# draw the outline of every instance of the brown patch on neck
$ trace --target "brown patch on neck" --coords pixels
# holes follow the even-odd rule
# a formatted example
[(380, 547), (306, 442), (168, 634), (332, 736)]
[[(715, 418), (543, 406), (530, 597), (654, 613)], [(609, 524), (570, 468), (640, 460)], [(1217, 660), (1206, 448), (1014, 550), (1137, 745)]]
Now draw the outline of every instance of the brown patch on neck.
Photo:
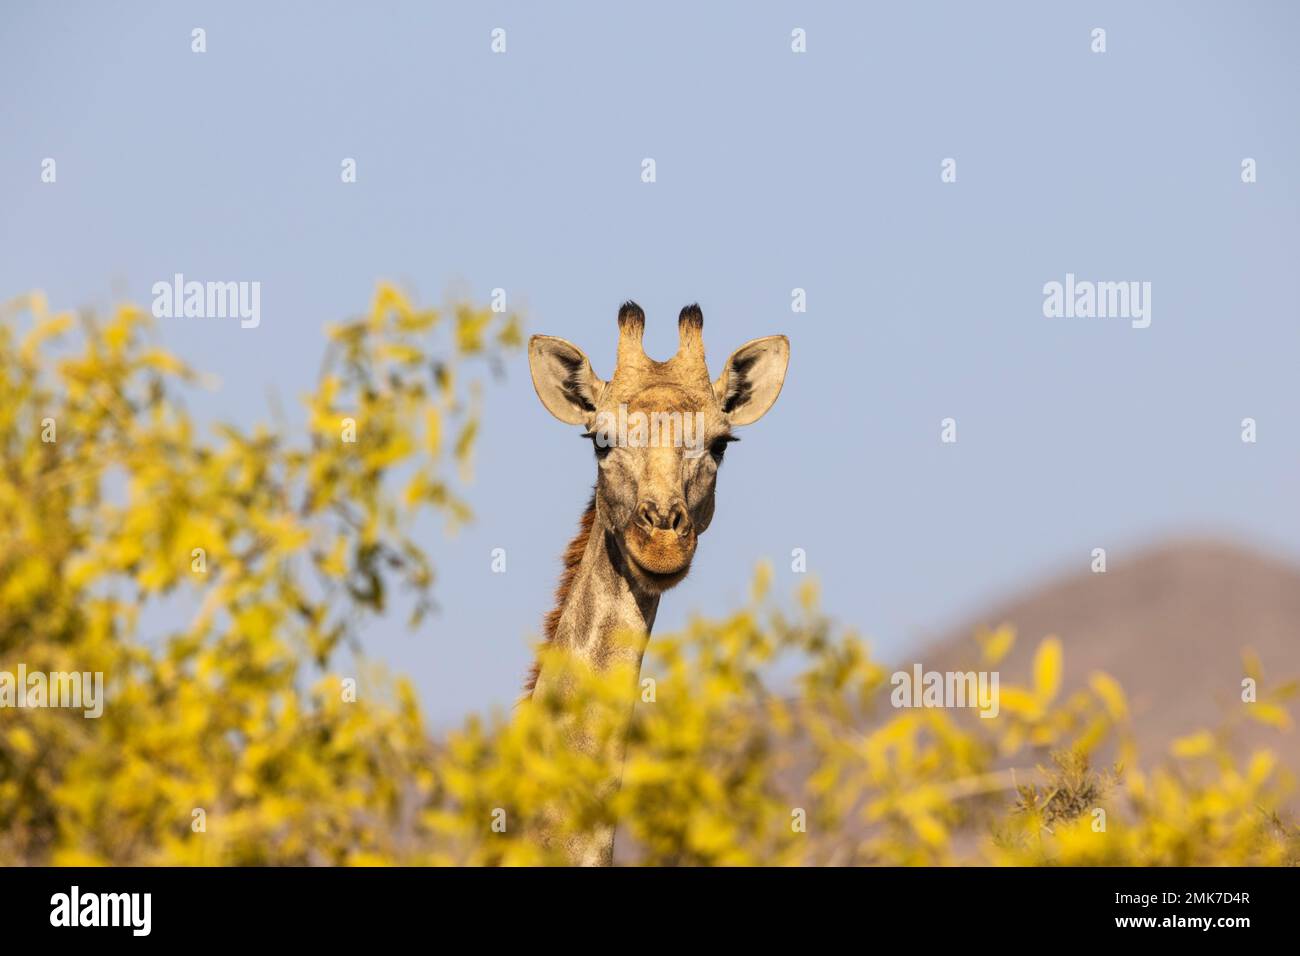
[[(578, 532), (568, 545), (562, 557), (563, 570), (555, 592), (555, 607), (544, 617), (544, 641), (548, 644), (553, 642), (562, 613), (587, 546), (594, 525), (596, 509), (595, 489), (581, 518)], [(531, 698), (540, 674), (540, 662), (535, 661), (530, 668), (524, 687), (523, 701)]]

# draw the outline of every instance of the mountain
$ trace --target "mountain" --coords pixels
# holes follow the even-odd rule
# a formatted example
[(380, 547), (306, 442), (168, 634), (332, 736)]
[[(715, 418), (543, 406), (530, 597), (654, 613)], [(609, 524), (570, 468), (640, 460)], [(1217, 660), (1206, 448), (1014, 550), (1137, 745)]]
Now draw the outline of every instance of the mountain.
[[(1244, 675), (1242, 650), (1252, 650), (1262, 664), (1261, 698), (1271, 687), (1300, 676), (1300, 566), (1220, 540), (1187, 539), (1166, 542), (1110, 563), (1104, 574), (1086, 570), (1059, 578), (997, 604), (955, 630), (919, 658), (929, 670), (979, 669), (978, 649), (970, 636), (980, 628), (1009, 622), (1019, 634), (1014, 649), (998, 664), (1002, 682), (1030, 683), (1032, 655), (1041, 637), (1056, 634), (1064, 646), (1064, 694), (1085, 685), (1091, 672), (1102, 669), (1118, 680), (1128, 694), (1134, 732), (1144, 761), (1166, 752), (1170, 740), (1198, 729), (1219, 727), (1229, 709), (1238, 706)], [(1300, 728), (1285, 733), (1251, 722), (1243, 728), (1238, 747), (1244, 752), (1257, 743), (1269, 745), (1293, 771), (1300, 772)]]

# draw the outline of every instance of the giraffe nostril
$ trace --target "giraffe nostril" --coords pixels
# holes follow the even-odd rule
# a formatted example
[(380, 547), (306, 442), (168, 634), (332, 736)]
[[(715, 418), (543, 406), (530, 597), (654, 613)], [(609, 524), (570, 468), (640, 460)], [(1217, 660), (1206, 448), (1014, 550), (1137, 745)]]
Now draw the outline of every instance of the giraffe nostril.
[(692, 530), (691, 519), (682, 502), (678, 501), (673, 504), (670, 510), (668, 526), (680, 536), (687, 536)]
[(648, 501), (644, 501), (637, 507), (636, 516), (636, 523), (646, 531), (653, 531), (656, 525), (657, 513), (657, 509), (653, 503)]
[(635, 523), (646, 532), (671, 531), (681, 537), (689, 536), (693, 528), (692, 521), (683, 501), (679, 499), (672, 502), (666, 508), (662, 508), (652, 501), (647, 499), (638, 504), (635, 514)]

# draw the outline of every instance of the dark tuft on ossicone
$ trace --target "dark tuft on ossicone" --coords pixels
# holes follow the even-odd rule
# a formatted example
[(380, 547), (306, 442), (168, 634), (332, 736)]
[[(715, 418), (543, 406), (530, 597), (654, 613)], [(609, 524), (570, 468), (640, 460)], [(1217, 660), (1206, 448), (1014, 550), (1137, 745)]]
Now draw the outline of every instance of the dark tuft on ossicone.
[(645, 322), (645, 315), (640, 306), (632, 300), (627, 300), (620, 308), (618, 316), (618, 323), (621, 328), (627, 326), (644, 328)]
[(696, 329), (702, 329), (703, 321), (702, 311), (698, 304), (693, 303), (684, 307), (681, 311), (679, 317), (679, 327), (685, 326), (692, 327)]

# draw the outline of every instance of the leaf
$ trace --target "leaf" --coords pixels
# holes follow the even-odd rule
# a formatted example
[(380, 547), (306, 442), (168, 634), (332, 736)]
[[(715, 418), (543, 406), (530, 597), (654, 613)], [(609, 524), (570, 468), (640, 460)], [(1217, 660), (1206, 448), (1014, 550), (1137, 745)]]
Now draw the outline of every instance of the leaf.
[(1262, 701), (1244, 704), (1247, 715), (1254, 721), (1285, 731), (1290, 729), (1292, 722), (1289, 714), (1285, 708), (1278, 704)]
[(436, 406), (429, 404), (425, 410), (425, 443), (430, 456), (435, 459), (439, 456), (441, 448), (441, 416)]
[(1214, 735), (1208, 731), (1204, 730), (1176, 739), (1170, 744), (1170, 751), (1174, 756), (1185, 759), (1191, 759), (1207, 755), (1213, 751), (1216, 743)]
[(49, 340), (57, 338), (66, 332), (72, 325), (72, 316), (66, 312), (53, 316), (40, 319), (32, 330), (25, 338), (21, 347), (21, 353), (24, 360), (31, 361), (44, 343)]
[(989, 664), (995, 664), (1002, 660), (1014, 645), (1016, 637), (1016, 630), (1009, 625), (1003, 624), (993, 631), (983, 633), (977, 637), (982, 646), (982, 652), (984, 661)]
[(1115, 679), (1105, 672), (1098, 671), (1092, 673), (1089, 678), (1089, 685), (1102, 701), (1111, 719), (1119, 722), (1127, 717), (1127, 705), (1126, 696), (1121, 686)]
[(1033, 666), (1035, 692), (1041, 702), (1045, 705), (1051, 702), (1056, 696), (1060, 688), (1063, 666), (1063, 652), (1060, 640), (1054, 636), (1049, 636), (1042, 641), (1035, 655)]

